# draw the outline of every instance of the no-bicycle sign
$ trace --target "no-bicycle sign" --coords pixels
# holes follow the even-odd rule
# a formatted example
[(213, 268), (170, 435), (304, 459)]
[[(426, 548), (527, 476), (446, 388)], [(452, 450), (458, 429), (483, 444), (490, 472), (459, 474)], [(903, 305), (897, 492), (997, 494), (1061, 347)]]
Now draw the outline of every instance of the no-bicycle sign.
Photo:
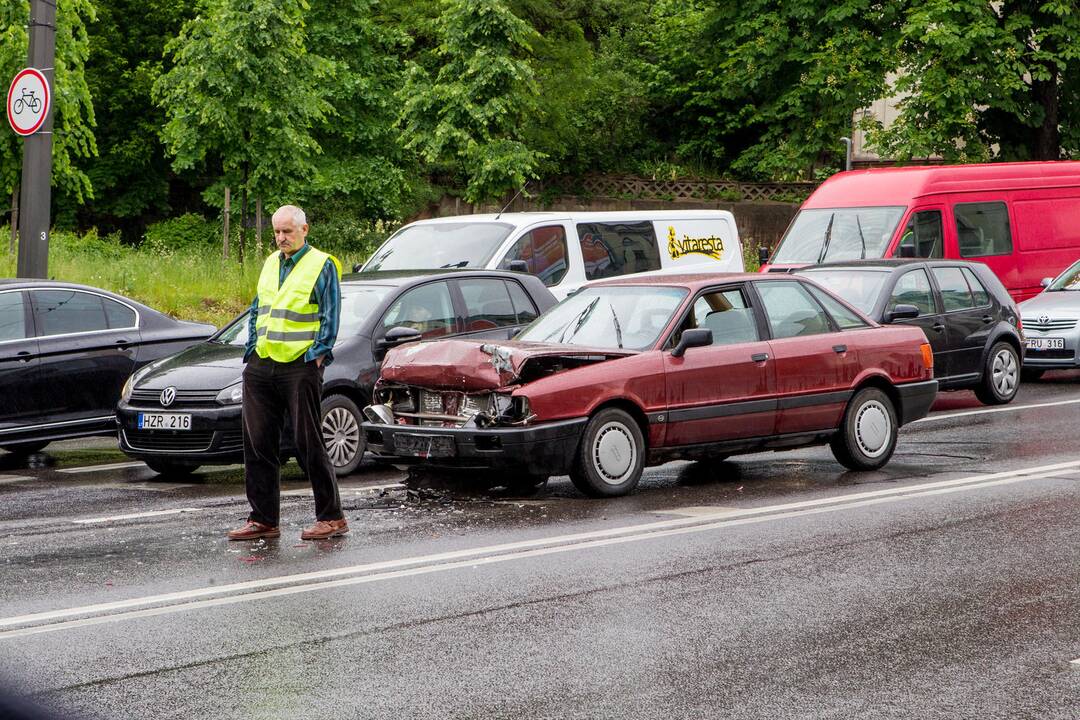
[(51, 97), (48, 81), (42, 72), (33, 68), (26, 68), (19, 72), (12, 81), (7, 97), (7, 118), (14, 131), (21, 136), (28, 136), (38, 131), (43, 124), (49, 112)]

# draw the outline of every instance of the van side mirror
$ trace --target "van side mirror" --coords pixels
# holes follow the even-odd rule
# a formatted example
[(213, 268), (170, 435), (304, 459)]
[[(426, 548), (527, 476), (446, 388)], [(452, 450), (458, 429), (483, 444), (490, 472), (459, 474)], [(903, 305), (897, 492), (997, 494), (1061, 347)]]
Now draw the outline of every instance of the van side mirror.
[(682, 357), (688, 348), (707, 346), (711, 345), (713, 341), (712, 332), (709, 328), (697, 328), (683, 331), (679, 341), (675, 348), (672, 349), (671, 354), (674, 357)]
[(529, 273), (527, 261), (518, 259), (519, 260), (511, 260), (508, 269), (512, 272)]
[(921, 313), (918, 306), (907, 304), (897, 304), (884, 313), (883, 322), (887, 324), (898, 320), (918, 318)]
[(899, 248), (899, 258), (913, 258), (917, 257), (916, 252), (916, 248), (912, 245), (902, 244)]
[(376, 341), (376, 355), (378, 360), (382, 359), (388, 349), (410, 342), (418, 341), (422, 339), (421, 331), (412, 328), (401, 326), (396, 326), (389, 329), (383, 337)]
[(760, 265), (764, 265), (768, 263), (770, 256), (769, 248), (765, 247), (758, 247), (758, 259)]
[(1040, 284), (1043, 289), (1049, 287), (1053, 280), (1053, 279), (1049, 277), (1045, 277), (1041, 279)]

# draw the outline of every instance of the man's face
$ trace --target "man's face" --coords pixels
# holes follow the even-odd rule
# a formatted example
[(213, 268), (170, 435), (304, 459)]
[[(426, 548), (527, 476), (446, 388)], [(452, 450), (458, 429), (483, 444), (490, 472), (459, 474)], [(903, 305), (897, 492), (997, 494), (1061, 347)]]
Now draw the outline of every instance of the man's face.
[(287, 257), (292, 255), (296, 252), (305, 244), (308, 228), (307, 224), (297, 226), (291, 213), (275, 214), (272, 220), (276, 245)]

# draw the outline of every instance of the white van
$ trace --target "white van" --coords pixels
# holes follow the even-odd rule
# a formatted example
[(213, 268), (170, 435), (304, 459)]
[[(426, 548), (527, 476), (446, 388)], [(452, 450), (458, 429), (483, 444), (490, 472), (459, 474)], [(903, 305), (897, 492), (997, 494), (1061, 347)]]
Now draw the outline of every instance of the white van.
[(359, 270), (404, 270), (463, 267), (528, 271), (542, 279), (559, 300), (587, 281), (646, 272), (744, 272), (743, 254), (734, 218), (731, 212), (718, 210), (687, 210), (681, 211), (583, 212), (535, 212), (453, 216), (422, 220), (405, 225), (387, 239)]

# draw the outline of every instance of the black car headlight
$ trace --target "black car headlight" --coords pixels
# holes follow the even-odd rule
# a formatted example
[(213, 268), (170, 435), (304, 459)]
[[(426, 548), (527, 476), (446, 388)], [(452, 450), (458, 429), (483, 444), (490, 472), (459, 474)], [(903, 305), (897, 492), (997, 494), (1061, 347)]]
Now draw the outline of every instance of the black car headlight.
[(216, 401), (223, 405), (232, 405), (241, 404), (243, 400), (243, 380), (224, 388), (217, 396)]

